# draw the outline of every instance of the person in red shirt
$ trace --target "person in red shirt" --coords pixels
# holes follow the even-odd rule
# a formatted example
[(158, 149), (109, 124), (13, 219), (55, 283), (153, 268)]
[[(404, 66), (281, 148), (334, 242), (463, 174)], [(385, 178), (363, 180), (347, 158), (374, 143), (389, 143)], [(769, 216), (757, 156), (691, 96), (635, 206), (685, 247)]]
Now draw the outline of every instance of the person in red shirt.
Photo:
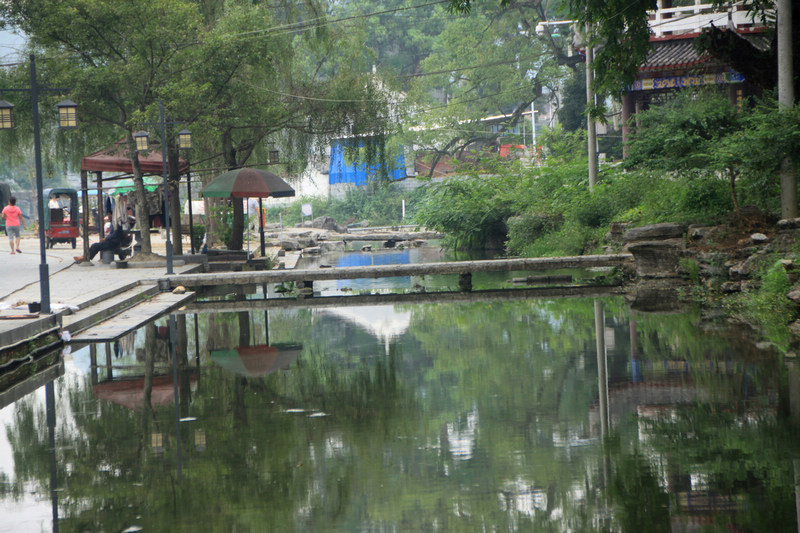
[(24, 229), (25, 225), (24, 218), (19, 207), (16, 206), (16, 198), (12, 195), (9, 199), (9, 205), (5, 206), (0, 214), (6, 222), (6, 230), (8, 237), (12, 256), (16, 253), (22, 253), (20, 246), (21, 235), (20, 230), (20, 224)]

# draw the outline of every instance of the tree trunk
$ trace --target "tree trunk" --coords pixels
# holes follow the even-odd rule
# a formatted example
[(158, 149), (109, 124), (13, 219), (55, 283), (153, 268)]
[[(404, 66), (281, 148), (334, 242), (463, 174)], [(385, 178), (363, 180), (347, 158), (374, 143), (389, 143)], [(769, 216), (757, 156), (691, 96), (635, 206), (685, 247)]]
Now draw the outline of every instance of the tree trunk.
[[(219, 239), (219, 221), (214, 212), (216, 208), (220, 205), (220, 199), (216, 198), (204, 198), (204, 205), (206, 225), (206, 244), (209, 249), (218, 247)], [(208, 181), (204, 179), (204, 186)]]
[(170, 214), (173, 250), (173, 255), (183, 255), (182, 241), (181, 218), (180, 193), (179, 181), (171, 179), (168, 181), (170, 189)]
[(728, 169), (729, 179), (729, 184), (730, 192), (732, 200), (736, 213), (740, 215), (740, 207), (739, 205), (735, 187), (735, 183), (737, 175), (736, 171), (730, 168)]
[(131, 132), (127, 132), (127, 141), (132, 167), (136, 199), (136, 224), (140, 230), (141, 254), (152, 254), (152, 247), (150, 237), (149, 207), (146, 200), (146, 194), (142, 176), (141, 166), (138, 157), (138, 153)]
[[(230, 242), (228, 246), (230, 250), (243, 250), (244, 217), (241, 198), (231, 198), (233, 210), (233, 217)], [(232, 130), (227, 130), (223, 135), (223, 152), (227, 169), (232, 170), (240, 167), (237, 157), (237, 151), (233, 145)]]
[(243, 202), (241, 198), (231, 198), (233, 210), (232, 230), (229, 248), (232, 250), (243, 250), (244, 219), (244, 215)]
[[(792, 45), (792, 0), (778, 0), (777, 5), (778, 72), (779, 106), (784, 109), (789, 108), (794, 104), (794, 81)], [(797, 195), (797, 186), (796, 169), (788, 155), (783, 160), (780, 171), (781, 199), (781, 216), (785, 219), (798, 217)]]

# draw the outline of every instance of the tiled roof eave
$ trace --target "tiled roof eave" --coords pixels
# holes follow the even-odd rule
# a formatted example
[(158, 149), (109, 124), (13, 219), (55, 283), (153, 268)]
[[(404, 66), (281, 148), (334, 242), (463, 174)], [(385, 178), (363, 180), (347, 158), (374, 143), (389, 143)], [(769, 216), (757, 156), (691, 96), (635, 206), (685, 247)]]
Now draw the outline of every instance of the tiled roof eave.
[(711, 62), (710, 58), (702, 58), (697, 60), (693, 61), (669, 64), (648, 66), (644, 65), (639, 68), (640, 72), (655, 72), (660, 71), (680, 69), (692, 67), (706, 64), (708, 66)]

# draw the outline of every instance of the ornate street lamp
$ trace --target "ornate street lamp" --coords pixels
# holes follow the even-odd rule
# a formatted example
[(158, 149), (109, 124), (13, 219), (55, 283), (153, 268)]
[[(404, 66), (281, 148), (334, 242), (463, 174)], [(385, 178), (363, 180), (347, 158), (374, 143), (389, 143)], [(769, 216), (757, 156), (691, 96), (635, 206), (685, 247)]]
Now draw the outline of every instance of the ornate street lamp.
[[(48, 91), (67, 92), (69, 89), (56, 89), (40, 88), (37, 82), (35, 56), (30, 54), (30, 89), (3, 89), (4, 92), (26, 92), (30, 93), (33, 122), (35, 171), (37, 196), (38, 233), (40, 244), (40, 289), (41, 293), (40, 312), (46, 314), (50, 314), (49, 270), (46, 257), (46, 241), (44, 223), (43, 179), (42, 170), (40, 132), (38, 99), (39, 91)], [(59, 127), (69, 129), (77, 127), (77, 117), (76, 113), (77, 105), (68, 99), (58, 104), (59, 114)], [(0, 99), (0, 129), (10, 129), (14, 128), (13, 105)]]

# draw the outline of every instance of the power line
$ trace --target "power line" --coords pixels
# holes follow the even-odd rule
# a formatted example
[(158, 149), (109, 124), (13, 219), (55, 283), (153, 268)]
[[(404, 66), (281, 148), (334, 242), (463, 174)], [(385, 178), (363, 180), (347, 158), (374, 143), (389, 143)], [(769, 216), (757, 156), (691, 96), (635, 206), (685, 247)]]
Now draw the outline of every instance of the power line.
[(414, 6), (409, 6), (396, 8), (364, 14), (349, 16), (338, 19), (328, 20), (324, 17), (319, 17), (293, 23), (245, 32), (226, 34), (231, 37), (238, 37), (242, 36), (274, 33), (279, 35), (285, 33), (293, 33), (299, 31), (305, 31), (314, 29), (351, 20), (364, 19), (387, 14), (392, 14), (404, 11), (413, 10), (448, 3), (448, 0), (438, 0), (436, 1)]

